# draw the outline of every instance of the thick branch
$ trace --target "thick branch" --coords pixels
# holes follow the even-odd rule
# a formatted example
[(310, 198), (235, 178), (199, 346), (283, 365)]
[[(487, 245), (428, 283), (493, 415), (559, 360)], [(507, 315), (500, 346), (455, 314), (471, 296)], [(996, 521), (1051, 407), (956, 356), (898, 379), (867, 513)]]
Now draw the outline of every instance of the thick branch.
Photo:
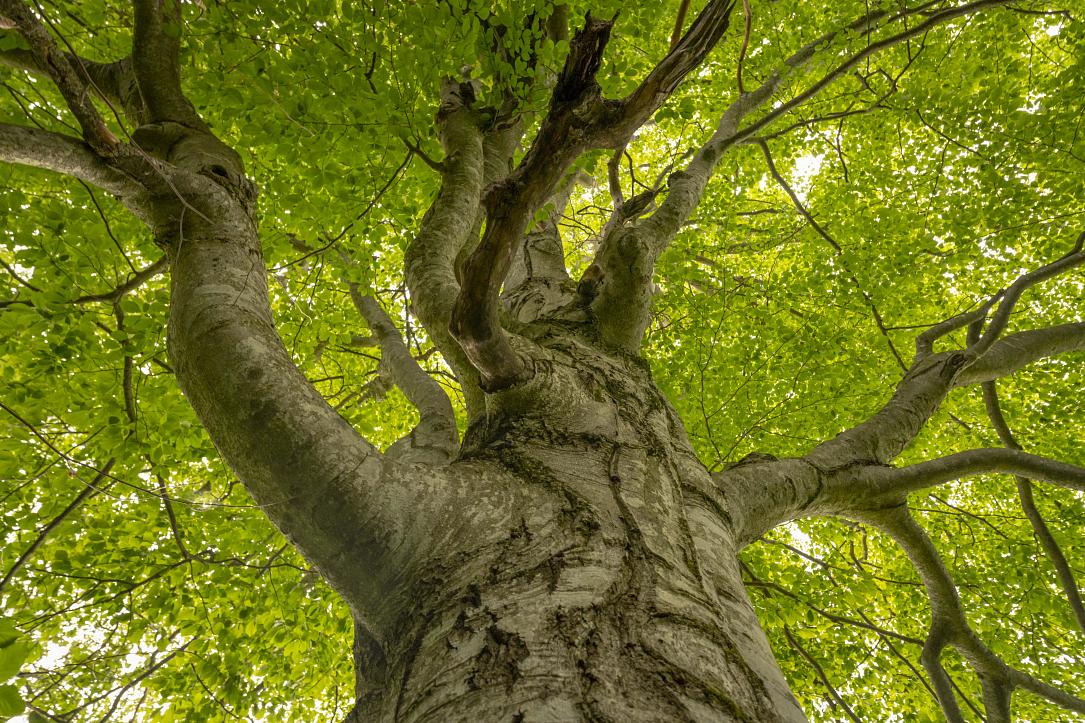
[(1028, 330), (1009, 335), (996, 341), (985, 354), (963, 370), (954, 381), (954, 386), (959, 387), (994, 380), (1011, 374), (1042, 358), (1085, 349), (1085, 322), (1077, 322), (1033, 330)]
[(182, 92), (179, 59), (182, 17), (181, 12), (182, 4), (173, 0), (135, 0), (133, 4), (134, 16), (132, 55), (133, 67), (141, 96), (149, 113), (149, 122), (173, 121), (203, 131), (206, 127)]
[[(395, 383), (419, 412), (420, 420), (408, 437), (396, 444), (412, 450), (412, 461), (428, 461), (436, 463), (447, 463), (455, 453), (458, 442), (455, 417), (450, 400), (438, 383), (423, 370), (411, 355), (394, 323), (373, 296), (362, 295), (356, 284), (352, 284), (350, 290), (351, 299), (378, 341), (381, 351), (381, 360), (387, 367)], [(393, 459), (402, 455), (392, 453), (397, 449), (395, 444), (389, 454)]]
[(965, 451), (900, 468), (880, 467), (867, 467), (856, 473), (870, 481), (871, 500), (901, 500), (907, 494), (977, 474), (1007, 473), (1079, 491), (1085, 492), (1085, 468), (1013, 449), (986, 448)]
[(84, 138), (94, 151), (105, 156), (112, 155), (120, 142), (108, 128), (92, 102), (86, 74), (74, 67), (65, 53), (61, 52), (48, 29), (28, 5), (20, 0), (0, 0), (0, 13), (12, 20), (29, 45), (34, 62), (39, 67), (44, 68), (57, 87), (82, 129)]
[(105, 163), (86, 143), (65, 135), (44, 130), (6, 124), (0, 124), (0, 161), (45, 169), (74, 177), (107, 191), (122, 199), (130, 207), (139, 201), (144, 189), (135, 179)]
[(483, 140), (475, 115), (469, 107), (466, 89), (449, 84), (438, 122), (446, 155), (440, 191), (424, 217), (418, 232), (407, 248), (405, 255), (405, 276), (411, 299), (411, 308), (458, 378), (464, 393), (469, 418), (480, 414), (484, 407), (477, 372), (449, 332), (450, 311), (460, 289), (455, 272), (456, 259), (462, 248), (470, 242), (481, 197), (484, 179)]
[(913, 365), (897, 386), (891, 399), (867, 420), (820, 444), (804, 457), (820, 468), (827, 471), (853, 464), (857, 461), (882, 464), (891, 461), (907, 447), (934, 413), (952, 387), (954, 379), (965, 360), (961, 352), (942, 352)]
[(656, 66), (632, 94), (622, 101), (622, 112), (625, 117), (615, 130), (619, 133), (619, 140), (623, 142), (658, 110), (688, 74), (701, 64), (729, 26), (731, 12), (734, 6), (733, 0), (726, 2), (711, 0), (681, 39)]
[(577, 182), (582, 182), (584, 174), (580, 172), (566, 174), (559, 186), (547, 202), (548, 211), (545, 217), (538, 220), (519, 245), (510, 267), (502, 297), (513, 305), (512, 298), (525, 283), (538, 281), (549, 284), (569, 281), (569, 271), (565, 267), (565, 258), (558, 224)]
[(516, 242), (521, 238), (535, 212), (541, 207), (573, 160), (590, 147), (618, 147), (655, 112), (689, 72), (699, 65), (726, 29), (732, 4), (712, 0), (674, 49), (663, 58), (633, 93), (621, 101), (603, 101), (595, 79), (613, 23), (589, 18), (570, 44), (570, 51), (554, 89), (548, 113), (532, 145), (517, 169), (487, 194), (487, 228), (478, 247), (465, 264), (463, 284), (451, 318), (451, 330), (476, 368), (487, 390), (499, 390), (527, 380), (533, 373), (525, 361), (513, 348), (508, 336), (500, 324), (498, 310), (500, 289), (509, 271)]
[(486, 230), (478, 246), (464, 264), (462, 285), (452, 309), (449, 328), (479, 373), (483, 389), (494, 391), (525, 381), (533, 373), (513, 347), (499, 320), (499, 293), (510, 268), (516, 241), (521, 238), (530, 219), (570, 164), (588, 145), (587, 133), (573, 127), (584, 107), (597, 113), (600, 104), (595, 76), (602, 62), (602, 53), (609, 39), (612, 23), (588, 17), (585, 27), (578, 32), (570, 44), (570, 51), (552, 94), (550, 108), (531, 147), (517, 169), (489, 192), (486, 199)]

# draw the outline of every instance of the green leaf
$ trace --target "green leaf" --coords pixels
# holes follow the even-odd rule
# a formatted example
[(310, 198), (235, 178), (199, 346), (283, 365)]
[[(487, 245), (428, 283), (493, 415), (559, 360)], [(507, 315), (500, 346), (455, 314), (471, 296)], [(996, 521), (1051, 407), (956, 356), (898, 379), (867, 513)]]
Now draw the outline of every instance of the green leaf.
[(28, 644), (23, 642), (16, 642), (0, 648), (0, 680), (7, 680), (15, 677), (29, 653), (30, 648)]
[(0, 685), (0, 716), (7, 717), (11, 717), (19, 715), (25, 710), (25, 705), (15, 685)]

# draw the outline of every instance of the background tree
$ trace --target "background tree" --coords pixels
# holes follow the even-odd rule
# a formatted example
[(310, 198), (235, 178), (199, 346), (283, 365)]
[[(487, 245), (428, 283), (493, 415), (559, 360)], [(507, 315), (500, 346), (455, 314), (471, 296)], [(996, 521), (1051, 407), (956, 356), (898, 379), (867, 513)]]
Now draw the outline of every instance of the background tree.
[(1085, 459), (1080, 446), (1082, 201), (1083, 8), (990, 0), (904, 4), (643, 2), (616, 15), (619, 2), (374, 4), (1, 1), (3, 240), (0, 346), (3, 543), (0, 712), (54, 720), (463, 720), (904, 720), (1068, 720), (1085, 712), (1081, 575)]

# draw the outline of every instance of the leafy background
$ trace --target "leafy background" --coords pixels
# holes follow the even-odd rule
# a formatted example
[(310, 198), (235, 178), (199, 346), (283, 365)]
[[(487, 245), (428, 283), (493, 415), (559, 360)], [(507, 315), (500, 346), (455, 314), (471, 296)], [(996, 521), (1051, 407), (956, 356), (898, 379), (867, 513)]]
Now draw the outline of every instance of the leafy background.
[[(175, 386), (165, 345), (168, 277), (156, 276), (115, 303), (77, 299), (109, 292), (160, 257), (148, 233), (105, 194), (43, 172), (0, 166), (0, 403), (0, 571), (7, 572), (56, 516), (92, 483), (99, 489), (48, 534), (1, 592), (0, 716), (29, 710), (67, 720), (335, 720), (352, 705), (349, 615), (331, 591), (272, 527), (220, 459)], [(706, 465), (716, 470), (752, 452), (795, 455), (869, 415), (891, 392), (919, 329), (977, 303), (1021, 273), (1063, 253), (1082, 226), (1085, 149), (1085, 7), (1072, 3), (985, 11), (882, 53), (765, 131), (775, 163), (840, 249), (815, 234), (770, 175), (757, 146), (738, 146), (722, 161), (703, 204), (658, 265), (659, 293), (645, 351)], [(234, 1), (188, 3), (184, 59), (186, 92), (218, 134), (239, 149), (260, 191), (261, 222), (276, 319), (296, 362), (346, 418), (377, 445), (388, 444), (413, 426), (412, 408), (380, 378), (377, 351), (347, 298), (347, 281), (360, 281), (390, 309), (423, 364), (458, 397), (446, 369), (406, 310), (401, 253), (436, 191), (436, 176), (403, 142), (440, 157), (432, 122), (439, 78), (469, 72), (492, 97), (507, 76), (523, 77), (530, 31), (506, 33), (507, 57), (494, 52), (494, 27), (523, 28), (527, 16), (553, 13), (552, 2), (343, 3)], [(916, 574), (898, 549), (872, 529), (839, 521), (806, 521), (776, 530), (742, 554), (751, 595), (795, 694), (815, 720), (847, 720), (829, 685), (865, 720), (940, 720), (917, 662), (930, 614)], [(1085, 687), (1085, 644), (1016, 500), (1010, 478), (983, 476), (912, 500), (957, 580), (975, 629), (1006, 661), (1073, 690)], [(622, 183), (634, 192), (706, 138), (736, 91), (739, 21), (718, 49), (631, 145)], [(1000, 386), (1007, 418), (1027, 450), (1085, 465), (1080, 439), (1083, 355), (1039, 362)], [(678, 2), (620, 2), (570, 3), (570, 18), (621, 13), (600, 79), (608, 95), (627, 93), (665, 51)], [(751, 88), (795, 48), (867, 10), (865, 3), (756, 3), (743, 78)], [(123, 56), (131, 41), (126, 3), (50, 2), (48, 17), (77, 52), (102, 61)], [(905, 456), (912, 462), (976, 446), (998, 446), (976, 391), (956, 391)], [(569, 266), (583, 269), (610, 205), (603, 154), (590, 154), (580, 164), (600, 183), (577, 189), (563, 224)], [(57, 95), (41, 80), (0, 67), (0, 120), (75, 133)], [(1011, 323), (1016, 330), (1079, 319), (1085, 294), (1079, 274), (1031, 291)], [(1038, 503), (1079, 576), (1085, 575), (1082, 494), (1038, 487)], [(1022, 720), (1070, 720), (1019, 691), (1014, 710)], [(946, 662), (963, 697), (979, 702), (978, 685), (958, 659)], [(538, 76), (559, 68), (567, 44), (548, 42), (540, 49)], [(779, 96), (790, 97), (826, 71), (815, 62), (791, 79)], [(526, 107), (545, 110), (546, 94), (521, 88)], [(121, 383), (128, 363), (135, 403), (128, 410)], [(829, 50), (843, 54), (863, 41), (851, 36)], [(0, 50), (18, 46), (6, 33)]]

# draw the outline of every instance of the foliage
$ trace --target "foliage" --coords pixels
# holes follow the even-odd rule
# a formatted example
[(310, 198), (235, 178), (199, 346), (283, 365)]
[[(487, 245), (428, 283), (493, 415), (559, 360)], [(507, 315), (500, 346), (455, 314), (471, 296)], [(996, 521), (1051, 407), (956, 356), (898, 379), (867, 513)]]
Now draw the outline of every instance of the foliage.
[[(156, 274), (125, 295), (99, 301), (161, 256), (147, 230), (104, 193), (43, 171), (5, 165), (0, 166), (0, 296), (7, 299), (0, 311), (0, 573), (43, 538), (2, 591), (0, 716), (18, 713), (14, 689), (32, 709), (68, 721), (139, 715), (148, 720), (307, 720), (340, 718), (353, 704), (349, 613), (271, 525), (219, 457), (174, 383), (164, 342), (169, 277)], [(1069, 2), (1050, 8), (1024, 3), (967, 16), (879, 53), (762, 132), (777, 166), (836, 246), (818, 235), (767, 171), (765, 156), (752, 143), (729, 149), (695, 215), (656, 267), (658, 292), (645, 352), (709, 469), (720, 469), (753, 451), (793, 456), (870, 415), (898, 382), (917, 330), (974, 305), (1025, 272), (1063, 254), (1081, 225), (1085, 152), (1085, 7)], [(555, 11), (551, 1), (426, 3), (254, 2), (187, 3), (183, 60), (186, 92), (215, 131), (240, 151), (260, 191), (261, 226), (278, 328), (295, 361), (347, 420), (378, 445), (391, 444), (417, 421), (402, 395), (381, 382), (377, 350), (349, 301), (347, 284), (356, 281), (391, 309), (415, 356), (455, 395), (449, 374), (405, 308), (403, 250), (437, 190), (438, 176), (419, 157), (442, 155), (432, 122), (442, 76), (479, 78), (481, 95), (496, 99), (514, 78), (557, 72), (569, 43), (548, 39), (529, 62), (539, 23)], [(742, 556), (752, 596), (792, 689), (815, 720), (846, 719), (826, 681), (866, 720), (936, 720), (941, 715), (917, 664), (929, 614), (913, 568), (893, 542), (863, 525), (811, 520), (776, 529)], [(912, 500), (958, 582), (976, 631), (1011, 663), (1072, 690), (1085, 689), (1085, 643), (1007, 478), (982, 476)], [(709, 135), (735, 91), (742, 22), (736, 22), (718, 48), (630, 145), (620, 180), (631, 197)], [(1078, 399), (1085, 390), (1080, 354), (1042, 360), (1000, 387), (1008, 419), (1027, 450), (1084, 465)], [(610, 98), (629, 92), (665, 52), (678, 1), (570, 3), (569, 17), (620, 15), (599, 81)], [(866, 11), (866, 3), (752, 3), (753, 30), (741, 72), (748, 87), (767, 77), (792, 50)], [(46, 9), (55, 31), (83, 56), (107, 61), (127, 54), (131, 19), (126, 3), (52, 2)], [(907, 455), (916, 461), (978, 446), (999, 446), (977, 390), (953, 394)], [(20, 70), (0, 68), (0, 121), (73, 133), (73, 122), (52, 86)], [(604, 153), (577, 162), (598, 183), (577, 188), (562, 224), (569, 267), (583, 270), (610, 206)], [(1011, 323), (1018, 329), (1079, 318), (1085, 293), (1079, 274), (1033, 289)], [(1085, 574), (1083, 495), (1044, 487), (1037, 501), (1078, 576)], [(1018, 693), (1014, 712), (1024, 720), (1067, 720), (1040, 700)], [(827, 70), (816, 60), (786, 80), (777, 95), (786, 100)], [(950, 670), (964, 696), (978, 700), (978, 682), (960, 665)], [(547, 96), (513, 81), (527, 107), (544, 110)], [(855, 33), (837, 42), (841, 55), (865, 42)], [(80, 495), (83, 501), (43, 537), (42, 532)], [(4, 33), (0, 50), (22, 42)]]

